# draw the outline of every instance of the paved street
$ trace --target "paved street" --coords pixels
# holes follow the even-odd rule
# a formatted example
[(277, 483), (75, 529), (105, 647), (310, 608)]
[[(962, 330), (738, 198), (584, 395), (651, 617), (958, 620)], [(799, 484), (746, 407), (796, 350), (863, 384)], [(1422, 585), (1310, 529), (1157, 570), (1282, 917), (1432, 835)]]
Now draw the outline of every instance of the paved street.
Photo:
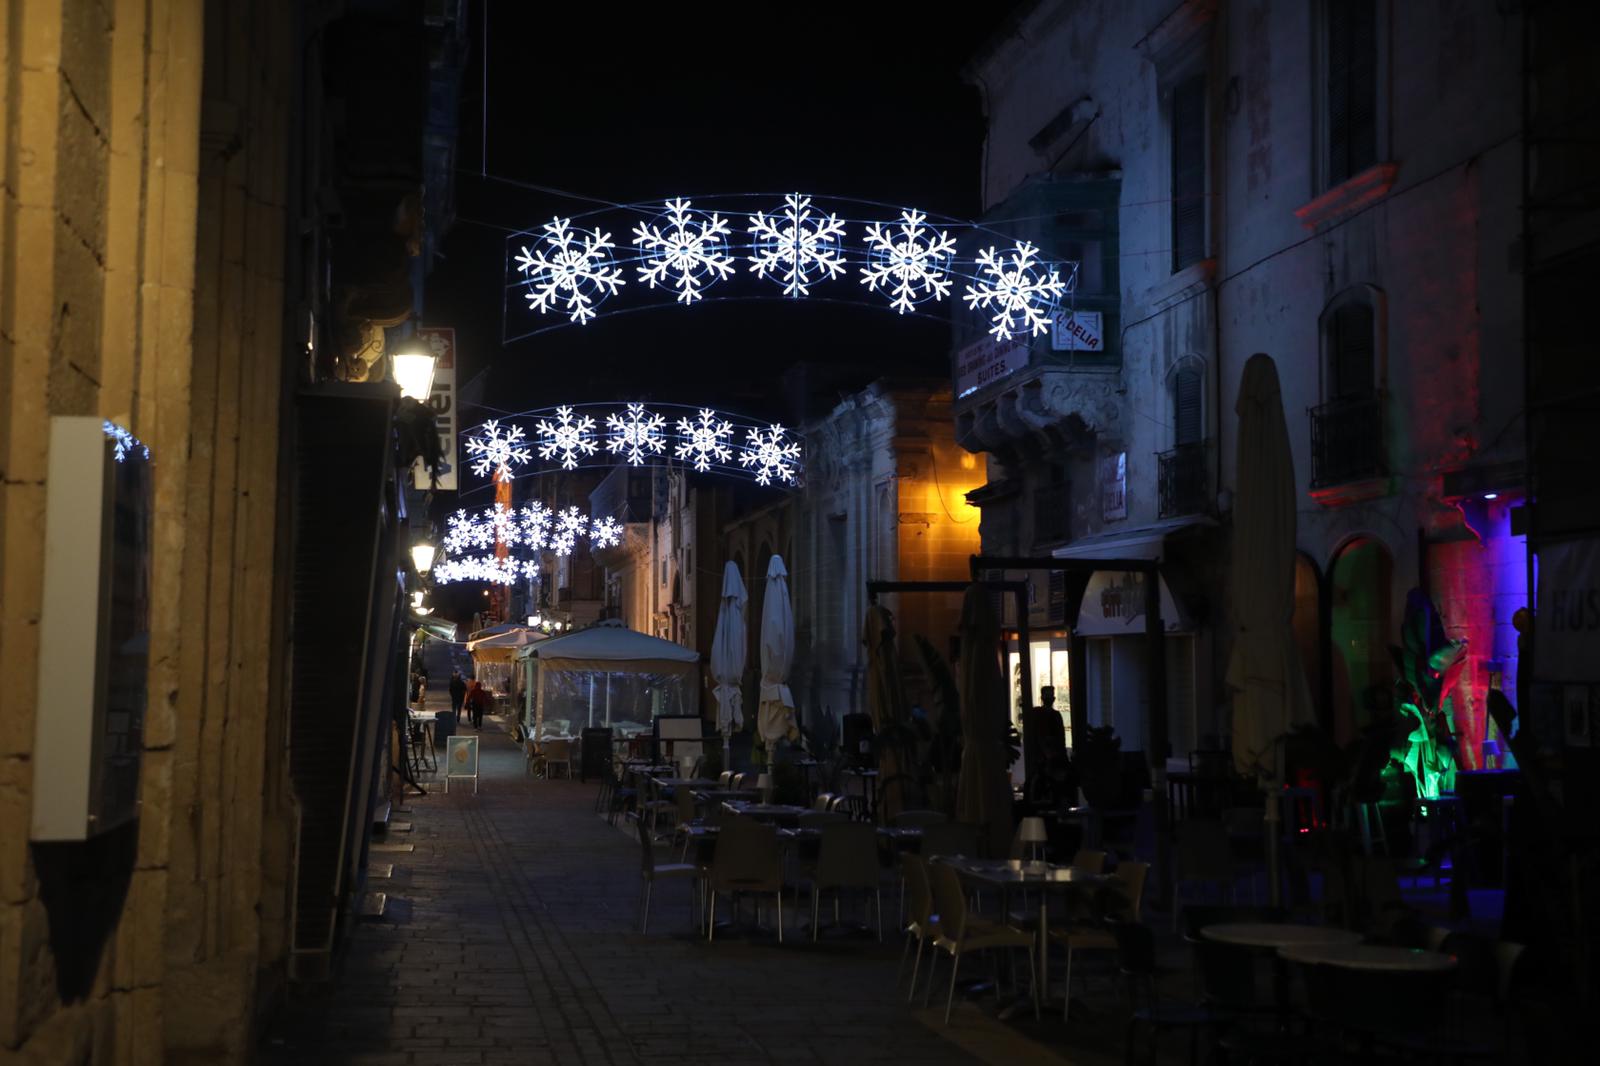
[(430, 795), (407, 800), (412, 831), (391, 833), (390, 842), (415, 850), (374, 852), (373, 863), (394, 863), (393, 877), (371, 887), (389, 892), (388, 912), (354, 930), (338, 979), (317, 1002), (299, 1004), (270, 1031), (263, 1059), (270, 1063), (429, 1064), (506, 1063), (807, 1063), (1060, 1061), (969, 1006), (946, 1036), (934, 1011), (927, 1023), (893, 992), (900, 944), (891, 934), (884, 946), (853, 938), (815, 947), (797, 937), (781, 947), (760, 934), (710, 945), (690, 933), (686, 885), (659, 886), (649, 935), (632, 930), (639, 882), (637, 842), (592, 813), (596, 786), (524, 777), (521, 755), (496, 721), (486, 723), (480, 792), (428, 782)]

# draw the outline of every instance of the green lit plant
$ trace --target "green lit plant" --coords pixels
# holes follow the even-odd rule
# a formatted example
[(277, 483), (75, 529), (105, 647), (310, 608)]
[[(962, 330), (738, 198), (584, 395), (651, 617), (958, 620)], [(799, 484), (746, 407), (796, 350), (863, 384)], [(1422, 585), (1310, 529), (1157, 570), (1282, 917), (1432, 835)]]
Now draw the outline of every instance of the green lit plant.
[(1467, 642), (1448, 639), (1434, 605), (1422, 591), (1414, 588), (1408, 595), (1400, 647), (1390, 648), (1399, 672), (1397, 707), (1407, 729), (1404, 741), (1394, 747), (1393, 756), (1414, 777), (1419, 797), (1429, 800), (1454, 789), (1457, 764), (1453, 698), (1454, 689), (1466, 662)]

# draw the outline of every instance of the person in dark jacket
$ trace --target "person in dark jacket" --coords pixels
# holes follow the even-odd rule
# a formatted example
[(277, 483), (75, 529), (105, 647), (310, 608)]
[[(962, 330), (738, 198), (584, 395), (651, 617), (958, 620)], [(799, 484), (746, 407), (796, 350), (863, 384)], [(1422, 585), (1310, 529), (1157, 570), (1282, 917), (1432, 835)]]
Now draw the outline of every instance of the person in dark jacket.
[(475, 679), (465, 697), (465, 706), (469, 713), (472, 725), (474, 729), (481, 731), (484, 713), (490, 702), (490, 696), (487, 690), (482, 686), (481, 682)]
[(453, 670), (448, 686), (455, 722), (459, 725), (463, 703), (467, 692), (467, 685), (458, 670)]

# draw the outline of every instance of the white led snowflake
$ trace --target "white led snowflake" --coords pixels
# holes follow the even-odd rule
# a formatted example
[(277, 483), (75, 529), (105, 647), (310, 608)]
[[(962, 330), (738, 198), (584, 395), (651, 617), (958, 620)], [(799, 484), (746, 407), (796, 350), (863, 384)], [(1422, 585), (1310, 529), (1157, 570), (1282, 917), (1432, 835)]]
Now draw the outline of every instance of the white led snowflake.
[(561, 535), (570, 535), (575, 538), (586, 534), (590, 522), (579, 510), (576, 506), (570, 506), (563, 511), (556, 513), (554, 517), (556, 530)]
[(448, 558), (435, 564), (431, 572), (431, 579), (436, 584), (446, 584), (463, 581), (480, 581), (505, 585), (514, 584), (519, 578), (535, 576), (539, 571), (538, 564), (531, 560), (520, 559), (509, 555), (503, 557), (492, 554)]
[(554, 534), (550, 541), (549, 548), (558, 556), (569, 556), (575, 549), (576, 535), (569, 531), (563, 530)]
[(626, 415), (612, 414), (605, 416), (609, 435), (606, 441), (607, 451), (614, 453), (622, 452), (628, 463), (635, 466), (643, 465), (646, 452), (663, 453), (666, 443), (664, 435), (665, 417), (647, 412), (641, 403), (628, 403)]
[(694, 469), (702, 474), (708, 470), (713, 460), (720, 463), (728, 463), (732, 457), (732, 450), (725, 441), (730, 441), (735, 430), (731, 422), (718, 420), (714, 409), (704, 408), (699, 411), (697, 419), (680, 418), (676, 425), (681, 438), (674, 453), (678, 459), (692, 458)]
[(1065, 290), (1065, 285), (1054, 270), (1034, 262), (1038, 249), (1030, 242), (1018, 241), (1009, 256), (999, 255), (993, 246), (978, 254), (977, 263), (986, 275), (967, 285), (964, 298), (971, 308), (992, 311), (990, 333), (1000, 340), (1010, 339), (1014, 333), (1043, 334), (1049, 330), (1051, 317), (1056, 303)]
[(494, 480), (509, 481), (514, 477), (513, 470), (518, 464), (530, 462), (531, 456), (524, 440), (524, 430), (519, 426), (501, 427), (498, 421), (492, 419), (480, 426), (481, 434), (467, 438), (465, 446), (469, 456), (477, 456), (471, 466), (475, 474), (485, 477), (492, 468)]
[(447, 531), (442, 541), (441, 547), (445, 556), (455, 556), (464, 554), (467, 549), (472, 546), (476, 525), (471, 515), (464, 511), (456, 511), (447, 517)]
[(595, 425), (594, 419), (586, 415), (576, 419), (570, 406), (557, 407), (555, 422), (539, 419), (536, 430), (543, 439), (538, 447), (540, 458), (547, 459), (560, 454), (562, 468), (570, 470), (577, 467), (579, 455), (593, 455), (598, 448), (592, 436)]
[(825, 278), (837, 278), (846, 266), (840, 239), (844, 236), (844, 223), (832, 214), (813, 216), (810, 198), (789, 193), (781, 216), (775, 212), (771, 217), (759, 212), (752, 215), (749, 230), (755, 237), (750, 261), (752, 272), (765, 279), (769, 273), (784, 285), (784, 295), (794, 297), (808, 295), (808, 285)]
[(948, 273), (956, 243), (947, 233), (925, 225), (926, 215), (915, 210), (905, 210), (897, 223), (872, 223), (867, 226), (868, 262), (861, 270), (863, 283), (873, 292), (881, 285), (891, 298), (891, 306), (901, 315), (912, 310), (917, 302), (931, 298), (939, 301), (949, 295), (951, 284)]
[(785, 430), (781, 424), (774, 424), (767, 430), (752, 429), (748, 431), (748, 445), (741, 450), (738, 458), (741, 465), (755, 468), (757, 484), (769, 485), (774, 474), (787, 484), (794, 481), (794, 467), (800, 457), (800, 446), (798, 441), (784, 440)]
[(621, 542), (622, 526), (614, 519), (608, 516), (592, 522), (589, 535), (594, 546), (598, 548), (608, 548), (615, 547)]
[(543, 226), (545, 234), (534, 246), (533, 252), (525, 245), (514, 258), (519, 271), (527, 276), (529, 288), (526, 294), (531, 309), (544, 313), (560, 308), (568, 313), (570, 321), (581, 325), (595, 318), (597, 305), (617, 292), (624, 283), (621, 271), (611, 258), (610, 250), (615, 247), (608, 233), (572, 229), (570, 220), (557, 217)]
[(103, 424), (104, 435), (113, 441), (113, 454), (116, 462), (124, 462), (129, 455), (137, 455), (141, 458), (148, 460), (150, 456), (148, 447), (135, 437), (129, 430), (106, 419)]
[(518, 540), (518, 530), (515, 510), (497, 501), (492, 508), (484, 510), (482, 514), (483, 525), (487, 531), (490, 543), (514, 546)]
[(643, 249), (643, 263), (637, 268), (640, 280), (648, 283), (650, 288), (670, 282), (677, 289), (677, 302), (689, 304), (703, 297), (703, 288), (732, 274), (734, 259), (728, 252), (728, 222), (715, 213), (707, 216), (689, 211), (691, 201), (680, 198), (666, 202), (667, 216), (654, 224), (640, 224), (635, 227), (633, 244)]
[(546, 547), (552, 520), (552, 512), (537, 500), (517, 510), (517, 531), (519, 544), (536, 551)]

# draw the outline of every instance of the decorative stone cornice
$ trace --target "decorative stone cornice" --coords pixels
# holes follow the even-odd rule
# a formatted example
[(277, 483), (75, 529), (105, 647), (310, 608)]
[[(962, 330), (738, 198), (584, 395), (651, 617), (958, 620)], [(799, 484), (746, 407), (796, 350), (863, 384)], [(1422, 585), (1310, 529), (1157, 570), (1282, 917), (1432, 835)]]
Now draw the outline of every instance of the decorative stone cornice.
[(1357, 174), (1317, 197), (1294, 212), (1304, 227), (1310, 230), (1345, 219), (1386, 196), (1394, 185), (1398, 171), (1398, 163), (1387, 162), (1377, 164)]

